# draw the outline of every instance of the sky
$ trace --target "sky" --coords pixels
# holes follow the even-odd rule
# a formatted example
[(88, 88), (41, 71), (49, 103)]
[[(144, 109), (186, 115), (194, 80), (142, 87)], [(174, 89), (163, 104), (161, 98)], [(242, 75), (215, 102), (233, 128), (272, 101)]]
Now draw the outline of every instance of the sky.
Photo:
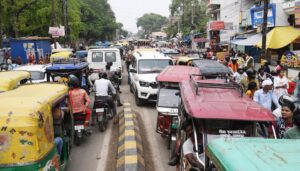
[(109, 3), (116, 16), (117, 22), (121, 22), (123, 24), (123, 28), (128, 31), (135, 33), (139, 30), (136, 26), (137, 18), (142, 17), (144, 14), (149, 13), (153, 13), (160, 14), (160, 15), (168, 17), (170, 13), (169, 8), (170, 3), (171, 5), (171, 0), (108, 0)]

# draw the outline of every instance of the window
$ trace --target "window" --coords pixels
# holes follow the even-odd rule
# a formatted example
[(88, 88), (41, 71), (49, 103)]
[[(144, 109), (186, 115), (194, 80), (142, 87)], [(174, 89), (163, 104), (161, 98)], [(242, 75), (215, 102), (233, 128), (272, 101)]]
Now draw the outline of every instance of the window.
[(138, 73), (160, 73), (166, 66), (171, 65), (172, 65), (172, 60), (158, 59), (150, 59), (146, 60), (140, 60), (139, 63)]
[(35, 71), (31, 72), (31, 79), (34, 80), (44, 80), (45, 76), (45, 73), (41, 72), (40, 72)]
[(114, 52), (105, 52), (105, 62), (116, 62), (116, 53)]
[(178, 95), (179, 91), (180, 90), (174, 89), (167, 89), (161, 88), (163, 89), (160, 89), (158, 97), (158, 101), (157, 106), (160, 107), (161, 107), (178, 108), (179, 106), (180, 100), (180, 96)]
[(101, 52), (93, 52), (92, 57), (92, 62), (103, 62), (103, 53)]

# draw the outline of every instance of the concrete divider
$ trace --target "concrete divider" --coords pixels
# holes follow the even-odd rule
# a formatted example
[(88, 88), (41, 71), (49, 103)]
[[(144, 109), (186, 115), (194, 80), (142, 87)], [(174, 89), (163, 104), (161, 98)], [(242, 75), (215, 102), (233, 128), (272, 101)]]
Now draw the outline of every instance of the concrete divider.
[(137, 122), (136, 115), (131, 108), (129, 103), (124, 103), (124, 113), (120, 114), (119, 117), (119, 133), (118, 144), (117, 167), (117, 171), (144, 171), (145, 169), (145, 165), (143, 151), (142, 140), (140, 134), (139, 128)]

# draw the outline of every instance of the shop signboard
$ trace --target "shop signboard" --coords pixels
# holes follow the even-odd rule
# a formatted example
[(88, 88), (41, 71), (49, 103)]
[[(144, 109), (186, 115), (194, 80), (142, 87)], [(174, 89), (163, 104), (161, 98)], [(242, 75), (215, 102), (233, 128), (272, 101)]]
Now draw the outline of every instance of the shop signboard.
[(299, 27), (300, 23), (300, 1), (298, 1), (296, 2), (295, 3), (294, 11), (295, 15), (295, 25), (298, 25)]
[[(250, 10), (251, 16), (252, 27), (255, 28), (256, 28), (262, 24), (263, 22), (263, 6), (255, 8), (254, 8)], [(270, 4), (268, 8), (267, 26), (268, 27), (274, 27), (275, 25), (276, 9), (276, 5), (274, 4)]]
[(225, 24), (224, 21), (213, 21), (211, 22), (210, 22), (209, 26), (210, 30), (215, 31), (221, 30), (225, 28)]
[(288, 51), (284, 53), (281, 59), (282, 66), (283, 65), (285, 65), (289, 67), (295, 68), (300, 67), (300, 51)]
[(65, 36), (65, 30), (64, 26), (59, 26), (61, 27), (49, 27), (49, 29), (48, 33), (52, 35), (52, 37), (61, 37)]

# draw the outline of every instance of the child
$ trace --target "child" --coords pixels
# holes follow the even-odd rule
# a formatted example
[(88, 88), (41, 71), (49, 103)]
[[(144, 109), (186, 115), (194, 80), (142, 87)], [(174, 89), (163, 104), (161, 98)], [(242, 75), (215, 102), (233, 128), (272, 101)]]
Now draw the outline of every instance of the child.
[(250, 82), (248, 85), (248, 90), (247, 88), (246, 94), (249, 98), (253, 99), (254, 92), (257, 90), (257, 84), (254, 82)]

